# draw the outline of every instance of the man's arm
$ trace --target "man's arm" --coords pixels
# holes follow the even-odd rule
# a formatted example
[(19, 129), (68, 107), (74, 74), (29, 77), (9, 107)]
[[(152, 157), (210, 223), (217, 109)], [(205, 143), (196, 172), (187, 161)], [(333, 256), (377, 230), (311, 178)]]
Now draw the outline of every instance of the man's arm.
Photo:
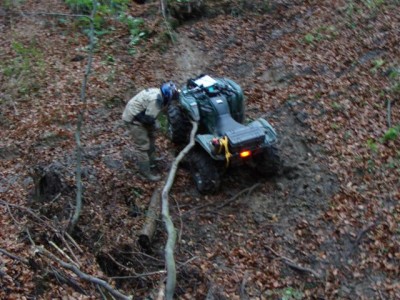
[(139, 122), (146, 126), (154, 126), (155, 124), (155, 120), (157, 120), (153, 117), (145, 114), (145, 110), (135, 116), (134, 119)]

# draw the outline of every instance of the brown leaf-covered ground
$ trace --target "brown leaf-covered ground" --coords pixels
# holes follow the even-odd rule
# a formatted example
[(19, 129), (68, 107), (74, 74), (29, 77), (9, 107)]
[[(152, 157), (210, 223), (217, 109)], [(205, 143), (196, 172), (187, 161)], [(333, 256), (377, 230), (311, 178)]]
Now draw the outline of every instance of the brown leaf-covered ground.
[[(221, 191), (215, 195), (203, 196), (197, 193), (186, 169), (179, 169), (170, 197), (171, 212), (179, 239), (175, 254), (178, 272), (176, 296), (182, 299), (400, 299), (400, 181), (400, 112), (400, 4), (397, 0), (379, 1), (255, 1), (251, 4), (240, 1), (205, 1), (209, 15), (187, 20), (174, 29), (174, 42), (170, 42), (157, 0), (141, 5), (132, 2), (128, 12), (135, 17), (142, 17), (151, 35), (134, 47), (129, 46), (129, 33), (124, 25), (108, 17), (106, 26), (115, 28), (98, 38), (87, 89), (87, 105), (80, 104), (80, 92), (87, 61), (88, 40), (75, 18), (53, 14), (72, 14), (62, 0), (34, 1), (7, 1), (0, 6), (0, 83), (0, 176), (1, 216), (0, 247), (30, 264), (0, 253), (0, 299), (98, 299), (102, 297), (99, 289), (33, 251), (34, 247), (42, 245), (66, 261), (66, 255), (79, 264), (82, 271), (108, 281), (118, 289), (139, 299), (156, 296), (165, 278), (163, 252), (166, 234), (160, 221), (151, 252), (138, 248), (137, 239), (152, 192), (159, 185), (142, 181), (137, 172), (129, 138), (121, 123), (121, 113), (127, 100), (143, 87), (159, 85), (163, 80), (171, 79), (180, 84), (201, 73), (230, 77), (245, 90), (248, 118), (265, 117), (276, 127), (280, 138), (279, 148), (285, 161), (282, 173), (274, 178), (259, 178), (247, 169), (234, 169), (224, 177)], [(77, 114), (80, 109), (86, 110), (82, 139), (84, 149), (83, 164), (84, 208), (72, 241), (65, 233), (75, 202), (75, 134)], [(39, 204), (32, 199), (32, 168), (40, 165), (61, 176), (61, 188), (52, 199)], [(157, 169), (166, 176), (175, 151), (161, 130), (156, 144), (164, 159)], [(64, 250), (62, 255), (50, 242)]]

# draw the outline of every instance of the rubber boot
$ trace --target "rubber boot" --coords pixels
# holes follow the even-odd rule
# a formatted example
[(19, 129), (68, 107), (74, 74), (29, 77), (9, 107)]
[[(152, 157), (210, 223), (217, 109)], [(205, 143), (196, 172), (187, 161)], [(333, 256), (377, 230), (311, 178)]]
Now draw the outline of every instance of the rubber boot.
[(155, 175), (151, 174), (150, 167), (150, 162), (148, 161), (141, 161), (143, 162), (139, 162), (139, 171), (142, 176), (147, 180), (155, 182), (160, 180), (161, 179), (159, 175)]
[(155, 168), (157, 166), (158, 162), (162, 161), (164, 159), (161, 157), (157, 157), (155, 153), (150, 153), (152, 154), (149, 154), (150, 163), (150, 167), (153, 168)]

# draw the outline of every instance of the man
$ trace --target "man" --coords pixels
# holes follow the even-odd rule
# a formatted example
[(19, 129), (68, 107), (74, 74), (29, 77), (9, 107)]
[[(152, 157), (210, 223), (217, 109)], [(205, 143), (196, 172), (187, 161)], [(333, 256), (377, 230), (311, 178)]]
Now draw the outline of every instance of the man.
[(127, 126), (130, 132), (135, 148), (134, 150), (138, 160), (139, 170), (142, 175), (148, 180), (152, 181), (156, 181), (160, 180), (160, 176), (151, 173), (150, 167), (155, 161), (155, 125), (157, 116), (167, 108), (171, 101), (177, 99), (179, 95), (177, 88), (173, 82), (162, 83), (161, 88), (148, 88), (140, 92), (131, 99), (127, 104), (122, 115), (123, 120)]

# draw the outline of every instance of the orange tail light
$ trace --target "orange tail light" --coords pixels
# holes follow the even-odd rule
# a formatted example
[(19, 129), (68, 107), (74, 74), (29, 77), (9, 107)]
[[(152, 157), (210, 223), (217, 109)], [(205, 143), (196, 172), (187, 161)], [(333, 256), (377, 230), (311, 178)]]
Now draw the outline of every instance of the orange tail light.
[(247, 151), (243, 151), (240, 153), (240, 157), (245, 158), (245, 157), (249, 157), (251, 155), (251, 151), (249, 151), (245, 150)]

